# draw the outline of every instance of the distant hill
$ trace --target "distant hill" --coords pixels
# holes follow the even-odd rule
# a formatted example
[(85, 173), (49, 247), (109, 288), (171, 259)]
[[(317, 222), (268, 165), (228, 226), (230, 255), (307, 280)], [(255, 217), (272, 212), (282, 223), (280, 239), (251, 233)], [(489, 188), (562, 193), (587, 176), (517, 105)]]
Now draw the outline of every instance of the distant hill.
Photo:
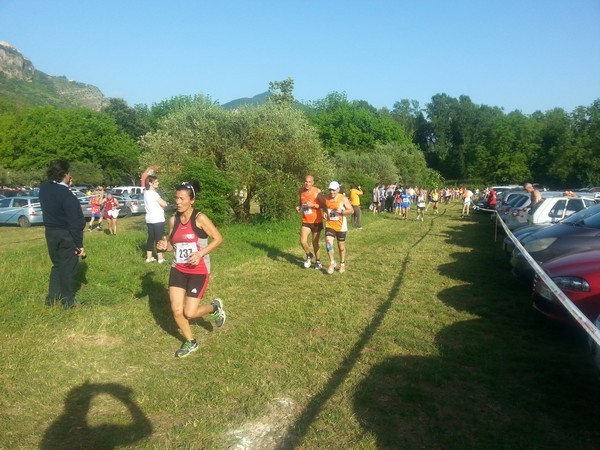
[(13, 110), (35, 106), (50, 105), (58, 108), (83, 107), (98, 111), (109, 102), (97, 87), (91, 85), (69, 80), (63, 76), (58, 77), (49, 75), (36, 69), (31, 62), (9, 43), (0, 41), (0, 112), (7, 110)]
[(253, 106), (257, 106), (266, 103), (267, 99), (270, 95), (268, 91), (267, 91), (250, 98), (242, 98), (236, 99), (222, 105), (221, 106), (226, 109), (232, 110), (244, 105)]

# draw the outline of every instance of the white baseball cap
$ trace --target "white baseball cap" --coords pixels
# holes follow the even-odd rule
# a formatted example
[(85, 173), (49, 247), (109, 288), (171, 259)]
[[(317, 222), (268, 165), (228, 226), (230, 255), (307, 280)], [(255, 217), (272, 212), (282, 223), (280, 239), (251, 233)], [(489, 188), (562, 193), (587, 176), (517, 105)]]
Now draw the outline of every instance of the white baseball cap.
[(338, 182), (336, 181), (332, 181), (329, 185), (328, 190), (338, 190), (340, 186)]

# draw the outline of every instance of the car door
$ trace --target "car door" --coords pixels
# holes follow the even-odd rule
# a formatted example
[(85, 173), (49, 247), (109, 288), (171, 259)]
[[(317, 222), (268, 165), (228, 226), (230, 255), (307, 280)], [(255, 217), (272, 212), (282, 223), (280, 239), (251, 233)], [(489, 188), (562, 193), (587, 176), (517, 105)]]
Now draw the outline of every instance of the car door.
[(10, 198), (5, 198), (0, 200), (0, 223), (11, 223), (10, 220), (13, 214), (11, 210), (13, 209), (11, 207), (13, 199), (9, 197)]

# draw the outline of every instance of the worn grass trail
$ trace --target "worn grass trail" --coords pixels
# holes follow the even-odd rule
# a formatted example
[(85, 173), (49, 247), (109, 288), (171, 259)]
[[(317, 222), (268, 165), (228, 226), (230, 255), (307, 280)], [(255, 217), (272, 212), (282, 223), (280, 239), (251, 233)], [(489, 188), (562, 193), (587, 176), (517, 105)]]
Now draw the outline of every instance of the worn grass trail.
[(42, 230), (0, 229), (0, 269), (5, 285), (0, 296), (0, 347), (3, 369), (0, 375), (0, 448), (92, 448), (102, 442), (106, 448), (466, 448), (594, 448), (600, 442), (598, 388), (578, 332), (540, 322), (531, 310), (528, 289), (512, 280), (485, 216), (460, 221), (458, 207), (452, 206), (436, 217), (427, 214), (425, 222), (401, 221), (389, 215), (366, 215), (364, 230), (349, 230), (347, 273), (329, 275), (301, 268), (302, 256), (297, 243), (298, 223), (264, 224), (251, 227), (235, 226), (224, 229), (225, 244), (213, 254), (213, 274), (206, 298), (222, 297), (228, 314), (227, 324), (217, 330), (209, 320), (198, 320), (193, 327), (202, 349), (182, 361), (172, 357), (181, 339), (170, 312), (166, 287), (169, 267), (143, 263), (144, 224), (137, 218), (123, 220), (117, 238), (92, 232), (85, 239), (90, 255), (81, 272), (80, 307), (72, 311), (42, 307), (49, 267)]

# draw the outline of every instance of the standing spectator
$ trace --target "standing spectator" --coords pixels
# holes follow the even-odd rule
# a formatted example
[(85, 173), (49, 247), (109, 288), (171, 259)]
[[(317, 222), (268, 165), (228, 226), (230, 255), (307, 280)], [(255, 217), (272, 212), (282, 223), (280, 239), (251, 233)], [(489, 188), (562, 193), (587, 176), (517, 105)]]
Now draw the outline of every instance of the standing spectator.
[(49, 254), (52, 264), (50, 274), (48, 294), (45, 301), (46, 306), (51, 306), (60, 300), (64, 308), (71, 308), (75, 306), (74, 278), (78, 270), (79, 258), (86, 256), (83, 244), (83, 231), (85, 227), (85, 219), (79, 202), (69, 189), (71, 178), (69, 172), (70, 166), (67, 161), (59, 160), (53, 160), (47, 170), (48, 181), (41, 184), (39, 196), (45, 228), (45, 235)]
[(379, 212), (383, 212), (383, 211), (385, 207), (386, 189), (384, 184), (380, 182), (379, 193)]
[(496, 209), (497, 197), (496, 191), (491, 187), (490, 186), (487, 196), (487, 207), (490, 209)]
[(472, 202), (473, 192), (469, 189), (465, 187), (461, 188), (462, 192), (463, 205), (461, 215), (461, 217), (467, 217), (469, 216), (470, 208), (471, 200)]
[(362, 229), (362, 214), (360, 206), (360, 198), (363, 194), (363, 192), (360, 185), (358, 186), (351, 184), (350, 197), (349, 199), (353, 209), (352, 221), (353, 225), (359, 229)]
[(223, 242), (221, 234), (212, 222), (205, 214), (194, 208), (196, 196), (200, 189), (199, 183), (195, 180), (178, 185), (175, 198), (178, 212), (169, 219), (169, 236), (161, 239), (157, 244), (157, 249), (161, 251), (174, 250), (174, 263), (170, 271), (169, 284), (169, 295), (174, 318), (185, 339), (180, 348), (176, 351), (175, 356), (179, 358), (186, 357), (192, 352), (198, 349), (198, 344), (191, 329), (190, 320), (210, 314), (215, 321), (216, 327), (221, 327), (225, 321), (226, 317), (222, 301), (216, 298), (209, 306), (200, 304), (210, 278), (210, 253)]
[(540, 190), (535, 189), (531, 183), (525, 183), (524, 185), (524, 189), (529, 193), (530, 193), (531, 202), (530, 207), (532, 207), (536, 204), (540, 202), (542, 199), (541, 195), (539, 191)]
[(389, 184), (386, 188), (385, 195), (385, 210), (390, 213), (393, 213), (394, 209), (394, 193), (395, 187), (393, 184)]
[(159, 182), (156, 176), (152, 175), (147, 175), (145, 182), (144, 200), (145, 206), (145, 220), (147, 225), (148, 235), (146, 246), (146, 263), (150, 263), (158, 260), (158, 263), (161, 264), (165, 262), (162, 251), (157, 249), (157, 258), (153, 258), (153, 253), (156, 242), (160, 241), (163, 237), (166, 222), (165, 217), (164, 210), (167, 206), (167, 202), (161, 198), (157, 190), (159, 186)]
[(100, 185), (94, 193), (90, 199), (91, 211), (91, 216), (88, 230), (90, 233), (93, 229), (94, 220), (97, 219), (99, 224), (95, 227), (99, 231), (103, 231), (101, 226), (103, 217), (102, 208), (105, 202), (103, 189)]
[(117, 219), (119, 212), (119, 203), (117, 199), (113, 197), (111, 193), (108, 193), (106, 197), (104, 215), (106, 217), (109, 227), (109, 231), (111, 235), (117, 235)]
[(332, 181), (329, 185), (328, 190), (328, 196), (325, 198), (324, 205), (326, 213), (326, 246), (330, 263), (326, 273), (333, 274), (336, 266), (335, 256), (333, 248), (333, 241), (337, 240), (340, 259), (339, 273), (344, 273), (346, 269), (345, 264), (346, 250), (345, 243), (347, 228), (346, 215), (352, 214), (353, 209), (350, 203), (346, 197), (339, 193), (339, 185), (336, 181)]
[[(316, 259), (316, 270), (322, 269), (320, 257), (320, 247), (319, 242), (320, 234), (323, 228), (323, 220), (320, 202), (320, 198), (322, 195), (320, 190), (314, 186), (314, 177), (311, 175), (306, 175), (303, 186), (299, 192), (299, 202), (295, 210), (302, 213), (302, 223), (300, 231), (300, 242), (302, 247), (306, 254), (306, 258), (303, 264), (305, 268), (310, 268), (312, 264), (313, 255)], [(311, 248), (308, 242), (309, 235), (312, 235), (312, 247), (314, 254), (311, 252)]]
[(373, 214), (375, 214), (379, 212), (380, 194), (379, 187), (379, 183), (376, 183), (374, 188), (372, 192), (372, 198)]

